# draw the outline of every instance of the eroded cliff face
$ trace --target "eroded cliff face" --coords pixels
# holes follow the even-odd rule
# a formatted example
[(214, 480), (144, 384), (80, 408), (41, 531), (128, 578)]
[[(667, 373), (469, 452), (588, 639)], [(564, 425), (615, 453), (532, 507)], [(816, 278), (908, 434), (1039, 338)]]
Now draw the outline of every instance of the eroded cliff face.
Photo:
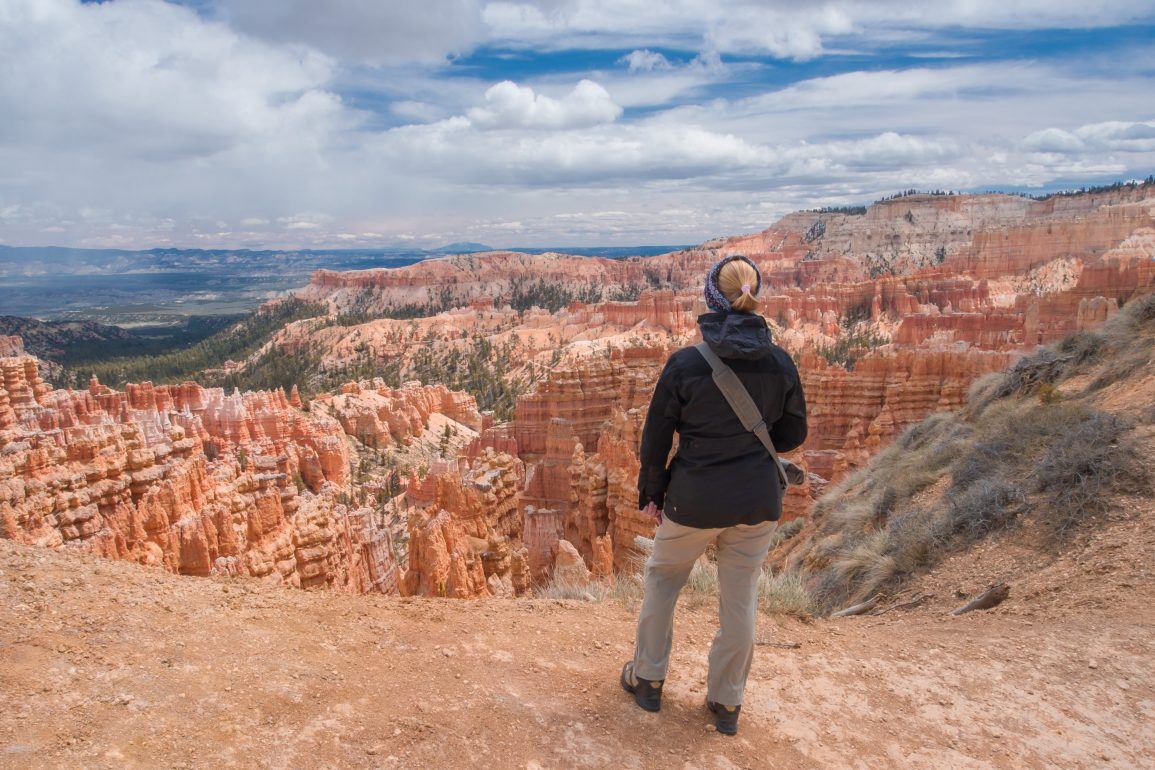
[(408, 559), (401, 586), (403, 594), (465, 598), (521, 595), (529, 588), (528, 559), (523, 542), (523, 516), (518, 504), (525, 476), (524, 464), (514, 456), (485, 447), (474, 458), (434, 465), (423, 479), (411, 478), (404, 495), (391, 503), (393, 509), (405, 512), (407, 520)]
[(481, 428), (482, 418), (474, 398), (468, 394), (450, 390), (441, 384), (424, 386), (417, 382), (408, 382), (400, 388), (390, 388), (379, 378), (375, 380), (345, 383), (336, 394), (324, 394), (313, 401), (311, 406), (316, 411), (332, 415), (340, 424), (345, 434), (356, 439), (363, 446), (374, 449), (386, 449), (405, 444), (425, 431), (434, 415), (444, 416), (473, 435)]
[[(303, 588), (324, 587), (354, 592), (398, 592), (400, 585), (391, 536), (373, 508), (354, 504), (356, 481), (350, 475), (358, 449), (410, 444), (435, 421), (479, 428), (482, 421), (472, 397), (437, 386), (408, 385), (398, 390), (351, 382), (339, 395), (315, 401), (310, 412), (282, 391), (233, 393), (189, 383), (174, 386), (128, 385), (122, 393), (93, 382), (86, 391), (53, 390), (41, 380), (34, 357), (14, 354), (0, 359), (0, 536), (41, 546), (77, 548), (189, 575), (251, 575)], [(14, 342), (5, 352), (23, 352)]]

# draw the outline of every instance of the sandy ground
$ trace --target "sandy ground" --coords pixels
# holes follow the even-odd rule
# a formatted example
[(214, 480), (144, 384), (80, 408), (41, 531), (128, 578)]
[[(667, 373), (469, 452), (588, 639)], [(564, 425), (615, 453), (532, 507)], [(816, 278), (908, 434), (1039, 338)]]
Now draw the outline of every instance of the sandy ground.
[(0, 541), (0, 767), (573, 767), (680, 768), (937, 767), (1155, 767), (1155, 607), (1144, 591), (1101, 609), (1046, 618), (1026, 612), (1015, 596), (993, 611), (949, 618), (938, 603), (882, 616), (807, 623), (763, 617), (760, 640), (800, 644), (796, 649), (759, 645), (738, 737), (717, 735), (703, 706), (706, 650), (714, 628), (711, 607), (680, 609), (673, 663), (661, 714), (644, 714), (619, 688), (616, 676), (632, 645), (632, 609), (618, 602), (404, 600), (293, 591), (252, 581), (187, 578), (76, 554), (41, 551)]

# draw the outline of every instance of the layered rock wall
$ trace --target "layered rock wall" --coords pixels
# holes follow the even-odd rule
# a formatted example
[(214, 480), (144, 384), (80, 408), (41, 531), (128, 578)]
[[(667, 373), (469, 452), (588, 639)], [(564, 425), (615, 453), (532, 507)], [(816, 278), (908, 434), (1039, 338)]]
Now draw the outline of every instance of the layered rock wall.
[(485, 447), (472, 459), (434, 465), (423, 479), (411, 478), (402, 503), (408, 514), (408, 558), (402, 584), (404, 594), (466, 598), (519, 595), (529, 589), (528, 556), (522, 543), (524, 520), (519, 504), (525, 473), (523, 464), (515, 457)]
[(440, 414), (474, 431), (480, 430), (482, 421), (474, 397), (460, 391), (451, 391), (442, 384), (425, 386), (415, 382), (407, 383), (400, 389), (390, 388), (379, 379), (346, 383), (336, 395), (323, 395), (314, 400), (315, 409), (332, 414), (346, 433), (368, 448), (383, 449), (403, 443), (412, 437), (421, 434), (428, 424), (431, 415)]
[[(187, 383), (172, 386), (130, 385), (121, 393), (94, 382), (85, 391), (53, 390), (40, 380), (35, 357), (0, 357), (0, 536), (48, 547), (72, 547), (190, 575), (249, 575), (305, 588), (324, 587), (356, 592), (397, 592), (399, 582), (390, 536), (371, 511), (348, 504), (350, 447), (338, 420), (299, 409), (282, 391), (225, 394), (224, 390)], [(436, 389), (411, 389), (400, 419), (409, 419), (408, 409), (444, 408), (467, 419), (470, 401)]]

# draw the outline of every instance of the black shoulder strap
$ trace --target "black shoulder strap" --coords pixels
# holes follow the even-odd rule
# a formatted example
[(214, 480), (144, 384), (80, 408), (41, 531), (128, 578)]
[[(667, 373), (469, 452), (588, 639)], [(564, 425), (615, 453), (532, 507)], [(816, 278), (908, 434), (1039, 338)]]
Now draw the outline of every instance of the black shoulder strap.
[(771, 440), (763, 416), (750, 395), (736, 374), (704, 341), (695, 346), (711, 367), (713, 380), (741, 422), (745, 429), (755, 434), (769, 452), (777, 470), (781, 484), (785, 487), (788, 482), (785, 470)]

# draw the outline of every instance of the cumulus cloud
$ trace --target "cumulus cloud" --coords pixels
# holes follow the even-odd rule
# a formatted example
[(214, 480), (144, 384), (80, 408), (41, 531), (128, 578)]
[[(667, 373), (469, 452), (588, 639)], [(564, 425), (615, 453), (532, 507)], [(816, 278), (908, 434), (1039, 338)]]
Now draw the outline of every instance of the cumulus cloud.
[(748, 6), (733, 14), (722, 15), (713, 22), (706, 36), (707, 43), (714, 50), (745, 53), (754, 52), (766, 52), (777, 58), (803, 60), (814, 58), (824, 51), (824, 38), (849, 35), (855, 28), (855, 19), (849, 9), (832, 4), (825, 4), (815, 7), (799, 4), (772, 8)]
[(753, 78), (765, 66), (757, 62), (724, 62), (717, 53), (698, 54), (687, 61), (671, 60), (660, 53), (642, 49), (637, 49), (617, 60), (617, 67), (597, 71), (591, 75), (608, 91), (615, 102), (627, 110), (633, 107), (651, 107), (696, 99), (707, 93), (712, 87), (740, 78)]
[(965, 27), (995, 29), (1070, 29), (1102, 27), (1153, 19), (1148, 0), (948, 0), (914, 5), (906, 0), (828, 0), (804, 4), (793, 0), (681, 0), (675, 3), (654, 3), (641, 0), (363, 0), (207, 0), (204, 4), (239, 30), (273, 42), (303, 43), (334, 56), (375, 64), (405, 62), (438, 62), (486, 44), (500, 43), (526, 47), (619, 49), (632, 46), (647, 54), (646, 46), (662, 45), (729, 54), (766, 54), (783, 59), (808, 60), (824, 53), (833, 39), (870, 45), (873, 36), (880, 35), (891, 41), (930, 38), (943, 31)]
[(1079, 152), (1085, 150), (1085, 144), (1080, 138), (1068, 131), (1057, 128), (1049, 128), (1031, 133), (1022, 140), (1023, 149), (1036, 152), (1047, 152), (1066, 153)]
[(604, 87), (590, 80), (583, 79), (564, 97), (556, 99), (537, 93), (530, 87), (518, 85), (511, 81), (504, 81), (489, 88), (485, 93), (485, 105), (468, 111), (470, 122), (479, 127), (489, 129), (515, 128), (560, 129), (590, 126), (614, 121), (622, 114), (622, 108), (615, 104)]
[(270, 132), (312, 131), (340, 117), (339, 98), (324, 89), (332, 69), (330, 60), (306, 50), (283, 50), (242, 38), (223, 24), (200, 21), (191, 11), (158, 0), (81, 6), (71, 0), (3, 0), (0, 28), (0, 61), (4, 74), (0, 81), (0, 138), (59, 148), (86, 146), (124, 156), (160, 160), (211, 155)]
[(1074, 154), (1108, 150), (1119, 152), (1145, 153), (1155, 151), (1155, 121), (1109, 121), (1080, 126), (1070, 131), (1053, 127), (1034, 132), (1024, 138), (1022, 144), (1025, 149), (1036, 152)]
[(1134, 152), (1148, 152), (1155, 151), (1155, 121), (1139, 122), (1109, 121), (1080, 126), (1074, 133), (1089, 146), (1106, 148), (1117, 151)]
[[(221, 217), (239, 209), (254, 217), (278, 213), (291, 196), (296, 207), (325, 192), (323, 184), (305, 185), (302, 180), (320, 175), (334, 147), (358, 125), (358, 117), (329, 89), (333, 61), (308, 49), (275, 46), (243, 37), (223, 23), (202, 19), (188, 9), (155, 0), (82, 5), (72, 0), (0, 0), (0, 128), (0, 199), (25, 201), (29, 221), (67, 227), (78, 237), (97, 229), (110, 234), (149, 231), (167, 241), (176, 220), (184, 230), (203, 227), (215, 233)], [(24, 229), (0, 234), (0, 240), (19, 240)]]
[(899, 70), (859, 71), (809, 79), (756, 97), (747, 104), (762, 109), (801, 110), (816, 108), (845, 109), (849, 107), (907, 102), (920, 99), (963, 96), (976, 91), (989, 91), (993, 82), (1002, 81), (1004, 90), (1030, 89), (1035, 73), (1027, 66), (983, 64), (948, 68), (911, 68)]
[(626, 64), (630, 72), (647, 72), (657, 70), (669, 70), (673, 68), (672, 64), (663, 54), (645, 49), (639, 49), (633, 51), (621, 58), (620, 62)]
[(808, 4), (790, 0), (681, 0), (675, 3), (654, 3), (641, 0), (365, 0), (207, 0), (201, 3), (240, 30), (273, 42), (303, 43), (334, 56), (378, 64), (403, 61), (436, 62), (492, 42), (551, 47), (625, 48), (636, 42), (692, 47), (724, 53), (765, 53), (784, 59), (808, 60), (825, 52), (829, 40), (853, 37), (863, 41), (882, 31), (891, 38), (925, 37), (936, 31), (962, 27), (1009, 29), (1092, 28), (1152, 19), (1152, 8), (1147, 0), (946, 0), (936, 3), (913, 4), (905, 0), (827, 0)]
[(506, 134), (481, 130), (472, 118), (458, 117), (432, 124), (407, 126), (387, 131), (376, 148), (391, 166), (403, 166), (413, 173), (464, 183), (530, 187), (564, 185), (611, 186), (630, 181), (643, 184), (665, 180), (692, 181), (698, 187), (725, 189), (743, 179), (771, 187), (787, 179), (818, 179), (894, 168), (913, 169), (957, 158), (965, 151), (959, 143), (948, 138), (930, 139), (890, 132), (850, 140), (785, 142), (771, 145), (721, 131), (657, 119), (636, 123), (572, 127), (567, 131), (521, 133), (514, 142)]

